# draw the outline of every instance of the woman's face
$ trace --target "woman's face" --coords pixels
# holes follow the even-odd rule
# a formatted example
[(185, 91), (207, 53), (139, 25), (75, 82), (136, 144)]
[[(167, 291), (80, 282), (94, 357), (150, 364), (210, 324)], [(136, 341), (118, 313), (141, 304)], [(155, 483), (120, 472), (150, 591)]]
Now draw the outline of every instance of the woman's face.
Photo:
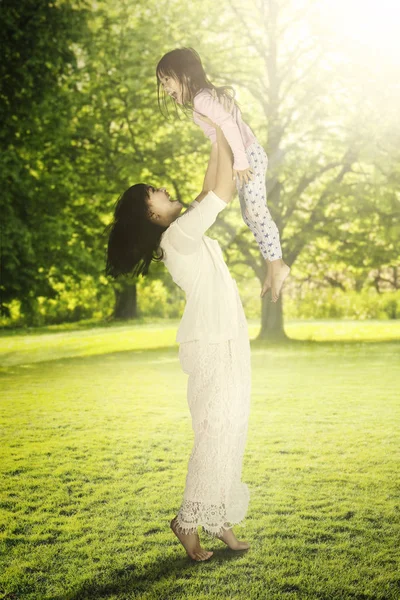
[(189, 93), (188, 89), (186, 85), (182, 85), (177, 78), (167, 75), (163, 75), (159, 74), (159, 79), (166, 93), (170, 95), (179, 105), (189, 100)]
[(167, 227), (177, 218), (183, 207), (183, 206), (179, 201), (171, 199), (169, 194), (165, 188), (159, 188), (149, 185), (148, 188), (148, 199), (147, 203), (150, 210), (150, 220), (154, 223)]

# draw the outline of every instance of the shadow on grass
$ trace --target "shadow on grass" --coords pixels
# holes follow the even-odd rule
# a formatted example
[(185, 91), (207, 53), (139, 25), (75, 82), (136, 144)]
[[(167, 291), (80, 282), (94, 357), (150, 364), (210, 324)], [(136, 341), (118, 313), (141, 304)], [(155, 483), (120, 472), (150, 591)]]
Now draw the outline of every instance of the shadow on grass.
[[(143, 568), (139, 561), (138, 566), (133, 563), (127, 564), (124, 568), (114, 570), (110, 575), (111, 582), (107, 583), (100, 583), (93, 579), (82, 584), (80, 588), (74, 592), (67, 593), (62, 595), (54, 596), (54, 600), (81, 600), (85, 598), (107, 597), (122, 594), (140, 594), (149, 593), (154, 583), (163, 579), (170, 580), (174, 585), (174, 594), (181, 592), (177, 588), (176, 578), (192, 579), (196, 574), (193, 569), (200, 568), (201, 564), (207, 563), (210, 567), (215, 563), (219, 565), (224, 562), (240, 560), (249, 550), (236, 551), (225, 548), (213, 548), (213, 555), (207, 561), (195, 561), (186, 555), (184, 549), (179, 546), (180, 556), (165, 558), (160, 553), (160, 562), (155, 561), (148, 565), (147, 569), (143, 574)], [(187, 590), (182, 583), (182, 598)], [(135, 575), (135, 571), (140, 571), (141, 575)], [(203, 543), (204, 547), (209, 548), (209, 544)]]
[(251, 340), (251, 348), (268, 348), (268, 349), (276, 347), (285, 348), (291, 348), (310, 347), (314, 348), (321, 347), (342, 347), (350, 345), (371, 345), (392, 344), (400, 346), (400, 339), (394, 339), (389, 337), (376, 339), (357, 339), (335, 340), (303, 340), (290, 338), (276, 340), (272, 339), (268, 340), (260, 339), (256, 338)]
[(143, 317), (135, 319), (125, 319), (105, 320), (101, 321), (94, 319), (83, 320), (76, 322), (37, 326), (25, 326), (5, 325), (0, 328), (0, 337), (15, 336), (44, 335), (58, 333), (72, 333), (76, 331), (81, 331), (101, 329), (144, 327), (152, 327), (158, 325), (175, 327), (179, 325), (179, 318), (175, 319), (167, 319), (160, 317)]
[[(93, 366), (116, 359), (123, 359), (131, 356), (134, 360), (146, 357), (148, 361), (157, 360), (157, 355), (161, 354), (165, 357), (169, 356), (179, 362), (178, 354), (179, 348), (178, 344), (160, 346), (155, 348), (135, 349), (126, 349), (118, 351), (80, 355), (76, 355), (40, 360), (31, 360), (27, 357), (16, 358), (15, 362), (7, 365), (7, 359), (14, 357), (14, 352), (2, 354), (3, 364), (0, 368), (0, 377), (7, 375), (14, 371), (25, 372), (31, 372), (37, 369), (44, 369), (49, 366), (56, 368), (70, 366), (78, 363), (82, 365)], [(395, 352), (400, 351), (400, 339), (358, 340), (300, 340), (287, 338), (286, 340), (270, 340), (250, 339), (251, 350), (286, 350), (290, 351), (327, 349), (338, 350), (353, 347), (357, 348), (368, 347), (372, 349), (374, 347), (393, 346)]]
[[(35, 370), (43, 370), (47, 368), (59, 368), (76, 365), (97, 366), (102, 363), (115, 359), (123, 359), (130, 356), (134, 359), (139, 359), (145, 356), (148, 361), (155, 360), (160, 353), (165, 357), (170, 355), (172, 361), (174, 356), (178, 362), (178, 345), (167, 345), (154, 348), (142, 349), (126, 349), (119, 351), (81, 355), (73, 355), (50, 359), (36, 360), (29, 362), (29, 360), (21, 356), (21, 360), (8, 365), (0, 366), (0, 377), (5, 376), (18, 369), (18, 373), (27, 372), (32, 372)], [(11, 357), (16, 353), (3, 353), (2, 360), (6, 362), (7, 357)]]

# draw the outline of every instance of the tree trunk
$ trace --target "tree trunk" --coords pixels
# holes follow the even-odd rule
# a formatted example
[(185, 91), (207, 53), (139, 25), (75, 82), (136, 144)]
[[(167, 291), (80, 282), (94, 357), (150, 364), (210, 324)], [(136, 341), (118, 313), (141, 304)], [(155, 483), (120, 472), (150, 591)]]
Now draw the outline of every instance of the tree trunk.
[(282, 297), (281, 295), (276, 303), (271, 302), (271, 296), (269, 292), (262, 298), (261, 325), (261, 329), (257, 338), (258, 339), (273, 341), (280, 341), (288, 339), (284, 331), (283, 324)]
[(394, 288), (395, 290), (399, 289), (399, 281), (398, 268), (399, 267), (395, 266), (393, 268), (393, 282)]
[(132, 319), (138, 317), (137, 298), (137, 292), (136, 283), (130, 283), (124, 282), (122, 285), (115, 288), (115, 295), (114, 318), (119, 319)]

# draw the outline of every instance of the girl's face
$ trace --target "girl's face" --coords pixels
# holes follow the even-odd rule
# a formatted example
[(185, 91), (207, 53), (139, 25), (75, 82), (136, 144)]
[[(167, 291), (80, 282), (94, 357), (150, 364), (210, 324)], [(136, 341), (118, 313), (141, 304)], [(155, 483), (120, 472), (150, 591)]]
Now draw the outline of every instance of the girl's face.
[(149, 185), (147, 189), (148, 193), (148, 199), (147, 203), (150, 210), (150, 220), (155, 223), (164, 226), (168, 226), (177, 218), (183, 207), (183, 205), (177, 200), (171, 200), (169, 194), (165, 188), (159, 188)]
[(188, 100), (190, 96), (189, 91), (187, 85), (183, 84), (176, 78), (169, 75), (161, 75), (161, 73), (158, 77), (166, 93), (170, 95), (178, 104), (182, 104)]

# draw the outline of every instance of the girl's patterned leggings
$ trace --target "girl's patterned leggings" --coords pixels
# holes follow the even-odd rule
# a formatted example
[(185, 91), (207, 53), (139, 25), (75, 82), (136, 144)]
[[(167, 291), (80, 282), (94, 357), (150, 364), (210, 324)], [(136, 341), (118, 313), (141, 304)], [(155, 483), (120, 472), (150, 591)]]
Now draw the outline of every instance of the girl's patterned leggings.
[(240, 202), (242, 215), (244, 221), (251, 230), (256, 240), (264, 259), (267, 259), (271, 261), (282, 258), (282, 253), (278, 228), (272, 218), (266, 203), (266, 196), (265, 177), (268, 164), (268, 158), (266, 152), (258, 142), (254, 142), (246, 150), (247, 157), (253, 172), (252, 180), (241, 187), (237, 177), (236, 184)]

